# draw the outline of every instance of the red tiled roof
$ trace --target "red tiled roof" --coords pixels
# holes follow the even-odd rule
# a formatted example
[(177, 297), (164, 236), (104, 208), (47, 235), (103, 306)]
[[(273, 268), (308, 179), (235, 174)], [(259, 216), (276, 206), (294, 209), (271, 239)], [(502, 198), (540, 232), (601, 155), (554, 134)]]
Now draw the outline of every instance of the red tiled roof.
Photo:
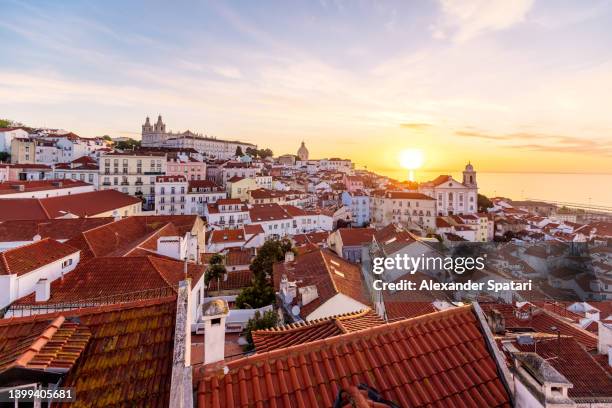
[(292, 218), (279, 204), (256, 204), (249, 210), (250, 218), (253, 223), (267, 221), (284, 220), (288, 220)]
[(296, 246), (299, 246), (309, 244), (321, 245), (326, 242), (326, 241), (329, 236), (329, 232), (314, 232), (312, 233), (297, 234), (292, 236), (293, 241), (294, 241)]
[(596, 336), (589, 332), (563, 320), (542, 309), (535, 307), (531, 308), (531, 313), (526, 313), (524, 318), (518, 318), (516, 312), (517, 308), (515, 306), (501, 303), (481, 303), (483, 311), (488, 312), (493, 309), (497, 310), (504, 316), (506, 328), (513, 329), (523, 329), (527, 328), (537, 332), (553, 334), (558, 333), (550, 328), (555, 326), (561, 335), (574, 337), (584, 348), (590, 351), (596, 349), (598, 341)]
[(318, 297), (305, 305), (301, 306), (301, 315), (305, 318), (328, 300), (337, 294), (341, 293), (365, 305), (369, 304), (364, 287), (360, 267), (343, 259), (326, 249), (305, 253), (298, 256), (289, 264), (282, 262), (274, 264), (273, 271), (275, 288), (279, 289), (281, 276), (285, 273), (290, 281), (297, 280), (300, 287), (313, 285), (317, 287)]
[(211, 243), (238, 242), (242, 242), (246, 240), (244, 231), (241, 227), (240, 229), (228, 229), (212, 230), (210, 234), (209, 241)]
[[(92, 185), (83, 181), (68, 179), (60, 179), (58, 180), (42, 180), (20, 181), (9, 181), (0, 183), (0, 195), (8, 195), (18, 193), (23, 193), (40, 191), (53, 190), (88, 186)], [(16, 186), (23, 186), (23, 190), (16, 188)]]
[[(176, 297), (167, 297), (113, 305), (68, 311), (44, 315), (36, 315), (29, 317), (0, 320), (0, 331), (5, 325), (10, 332), (22, 333), (17, 336), (28, 336), (28, 325), (48, 324), (49, 320), (62, 316), (66, 319), (60, 329), (69, 322), (78, 322), (80, 327), (87, 328), (91, 334), (75, 363), (63, 365), (70, 369), (62, 381), (62, 387), (74, 387), (78, 398), (77, 406), (130, 407), (134, 406), (156, 408), (168, 407), (169, 400), (174, 342), (174, 332), (176, 309)], [(73, 407), (75, 403), (55, 403), (54, 407)], [(71, 340), (64, 347), (74, 344), (80, 347), (71, 352), (77, 352), (82, 345)], [(79, 341), (85, 341), (81, 334)]]
[(359, 246), (363, 244), (370, 243), (375, 232), (375, 228), (341, 228), (338, 229), (340, 236), (342, 240), (343, 246)]
[(26, 245), (10, 249), (0, 253), (0, 275), (10, 275), (15, 274), (19, 276), (30, 272), (68, 256), (77, 253), (79, 250), (69, 245), (61, 243), (52, 239), (44, 239)]
[(84, 231), (106, 224), (113, 222), (113, 218), (107, 217), (103, 218), (81, 218), (63, 219), (41, 220), (9, 220), (0, 222), (0, 242), (31, 241), (35, 235), (39, 235), (43, 238), (50, 238), (58, 240), (67, 240)]
[(196, 371), (195, 376), (199, 381), (197, 393), (199, 407), (268, 406), (332, 406), (338, 392), (362, 382), (379, 391), (384, 398), (404, 407), (416, 406), (510, 407), (510, 397), (499, 375), (495, 361), (490, 353), (476, 317), (471, 307), (462, 307), (402, 321), (263, 353), (232, 361), (227, 364), (226, 374), (211, 367)]
[(252, 334), (256, 351), (260, 353), (326, 338), (337, 336), (346, 333), (365, 329), (383, 324), (385, 322), (374, 312), (368, 308), (362, 311), (350, 313), (304, 322), (296, 323), (269, 329), (253, 331)]
[[(226, 291), (239, 290), (246, 287), (251, 285), (251, 283), (253, 276), (252, 272), (248, 269), (246, 270), (232, 271), (228, 271), (226, 275), (228, 277), (224, 280), (219, 278), (219, 286), (221, 291)], [(212, 279), (209, 284), (208, 291), (217, 291), (217, 280)]]
[(225, 256), (225, 264), (228, 266), (249, 265), (253, 256), (253, 252), (249, 249), (230, 249)]
[(0, 221), (15, 220), (45, 220), (50, 218), (38, 199), (2, 199), (0, 202)]
[[(49, 301), (44, 303), (51, 304), (69, 302), (90, 301), (95, 303), (95, 299), (119, 295), (123, 296), (141, 294), (144, 298), (147, 293), (152, 296), (167, 295), (174, 292), (177, 285), (185, 277), (183, 271), (184, 266), (183, 262), (157, 256), (143, 256), (141, 257), (112, 257), (96, 258), (80, 264), (72, 271), (60, 279), (55, 280), (51, 284)], [(204, 272), (201, 265), (189, 264), (188, 274), (192, 279), (192, 286), (196, 283)], [(33, 293), (16, 301), (15, 304), (41, 304), (36, 301)]]
[(244, 228), (245, 234), (254, 235), (262, 233), (264, 233), (263, 227), (259, 224), (249, 224), (244, 226)]
[(596, 398), (607, 397), (607, 402), (612, 404), (612, 376), (586, 351), (582, 348), (574, 338), (561, 336), (559, 339), (555, 336), (545, 339), (537, 339), (537, 345), (513, 343), (516, 348), (523, 352), (535, 352), (553, 366), (557, 371), (568, 379), (574, 386), (568, 390), (568, 396), (577, 402), (596, 401)]
[(54, 371), (63, 370), (71, 367), (83, 351), (91, 335), (90, 329), (76, 321), (67, 321), (62, 315), (52, 319), (44, 320), (27, 320), (20, 324), (8, 324), (11, 320), (0, 321), (0, 374), (6, 375), (9, 370), (14, 369), (49, 370)]

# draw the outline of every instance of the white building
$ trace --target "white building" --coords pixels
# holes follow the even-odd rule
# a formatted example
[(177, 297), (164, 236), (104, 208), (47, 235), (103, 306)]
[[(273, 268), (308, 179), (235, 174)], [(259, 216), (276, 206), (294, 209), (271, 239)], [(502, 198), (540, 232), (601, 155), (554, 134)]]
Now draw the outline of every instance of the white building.
[(6, 152), (11, 153), (11, 143), (14, 138), (28, 138), (28, 132), (20, 127), (10, 127), (8, 128), (0, 128), (0, 152)]
[(387, 191), (382, 193), (373, 195), (370, 199), (370, 214), (371, 222), (377, 226), (385, 226), (393, 223), (412, 224), (416, 225), (424, 229), (435, 229), (436, 201), (431, 197), (422, 193), (398, 191)]
[(352, 221), (353, 225), (361, 227), (370, 222), (370, 198), (365, 192), (361, 191), (350, 192), (344, 191), (341, 196), (342, 204), (350, 209), (352, 213)]
[[(51, 239), (45, 239), (19, 247), (10, 249), (0, 253), (0, 308), (4, 308), (15, 300), (36, 292), (36, 301), (45, 301), (49, 298), (51, 282), (72, 271), (78, 264), (80, 257), (80, 250)], [(29, 262), (24, 262), (25, 258)]]
[(249, 212), (247, 205), (238, 199), (218, 199), (215, 203), (209, 204), (205, 207), (205, 214), (208, 226), (212, 229), (234, 228), (238, 228), (250, 223)]
[(442, 175), (431, 181), (426, 183), (422, 183), (419, 187), (420, 192), (436, 199), (437, 215), (470, 214), (478, 212), (477, 204), (478, 186), (477, 188), (476, 173), (472, 165), (469, 162), (463, 173), (463, 182), (459, 182), (455, 180), (449, 175)]

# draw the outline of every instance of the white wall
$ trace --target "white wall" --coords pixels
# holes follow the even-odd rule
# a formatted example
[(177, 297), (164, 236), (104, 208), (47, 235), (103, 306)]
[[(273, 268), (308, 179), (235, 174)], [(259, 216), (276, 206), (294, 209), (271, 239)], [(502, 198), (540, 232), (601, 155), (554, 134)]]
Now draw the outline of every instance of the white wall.
[(355, 312), (362, 310), (369, 307), (343, 294), (339, 293), (325, 302), (309, 315), (304, 318), (308, 321), (332, 316), (340, 314)]

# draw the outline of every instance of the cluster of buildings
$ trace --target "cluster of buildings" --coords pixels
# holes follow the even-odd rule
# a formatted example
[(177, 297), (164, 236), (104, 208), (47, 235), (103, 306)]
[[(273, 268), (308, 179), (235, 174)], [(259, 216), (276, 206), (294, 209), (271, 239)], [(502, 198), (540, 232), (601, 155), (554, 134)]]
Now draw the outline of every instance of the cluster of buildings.
[[(144, 121), (141, 148), (120, 150), (104, 141), (105, 147), (55, 162), (38, 162), (18, 152), (16, 160), (0, 166), (0, 390), (62, 386), (74, 388), (79, 406), (220, 407), (251, 406), (332, 406), (603, 407), (612, 405), (612, 223), (604, 221), (584, 222), (548, 204), (492, 198), (490, 208), (479, 207), (477, 173), (469, 162), (460, 181), (446, 174), (426, 183), (406, 184), (355, 167), (349, 159), (311, 159), (303, 141), (296, 154), (262, 159), (245, 153), (255, 145), (192, 134), (167, 132), (160, 116), (155, 124)], [(488, 253), (486, 269), (467, 276), (455, 276), (441, 269), (411, 274), (408, 279), (444, 282), (511, 280), (537, 282), (535, 291), (510, 291), (497, 295), (474, 292), (462, 297), (443, 291), (373, 291), (372, 259), (416, 256), (444, 257), (472, 246)], [(267, 282), (275, 294), (274, 302), (259, 308), (237, 306), (238, 296), (253, 285), (251, 266), (266, 241), (286, 238), (293, 248), (274, 264)], [(47, 131), (45, 136), (0, 129), (0, 148), (20, 139), (63, 140), (68, 133)], [(270, 311), (279, 318), (276, 326), (246, 332), (249, 320)], [(406, 279), (406, 271), (390, 268), (383, 276), (388, 283)], [(226, 272), (207, 280), (207, 270), (220, 259)]]

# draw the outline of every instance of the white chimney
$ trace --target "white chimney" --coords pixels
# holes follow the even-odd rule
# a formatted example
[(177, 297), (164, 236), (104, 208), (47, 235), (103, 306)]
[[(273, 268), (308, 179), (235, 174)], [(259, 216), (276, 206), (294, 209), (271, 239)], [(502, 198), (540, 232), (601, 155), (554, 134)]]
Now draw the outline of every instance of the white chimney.
[(158, 238), (157, 243), (157, 252), (162, 255), (170, 257), (175, 259), (184, 260), (184, 252), (185, 246), (182, 238), (178, 236), (164, 236)]
[(612, 324), (608, 324), (601, 322), (603, 321), (598, 321), (598, 354), (609, 354), (609, 350), (612, 346)]
[(50, 296), (50, 282), (47, 278), (42, 278), (35, 284), (35, 302), (44, 302), (49, 300)]
[(285, 253), (285, 263), (289, 263), (294, 261), (295, 257), (295, 254), (291, 251), (289, 251)]
[(213, 363), (224, 360), (225, 332), (225, 324), (229, 309), (226, 301), (222, 299), (215, 299), (203, 305), (203, 313), (202, 318), (204, 322), (204, 364)]

